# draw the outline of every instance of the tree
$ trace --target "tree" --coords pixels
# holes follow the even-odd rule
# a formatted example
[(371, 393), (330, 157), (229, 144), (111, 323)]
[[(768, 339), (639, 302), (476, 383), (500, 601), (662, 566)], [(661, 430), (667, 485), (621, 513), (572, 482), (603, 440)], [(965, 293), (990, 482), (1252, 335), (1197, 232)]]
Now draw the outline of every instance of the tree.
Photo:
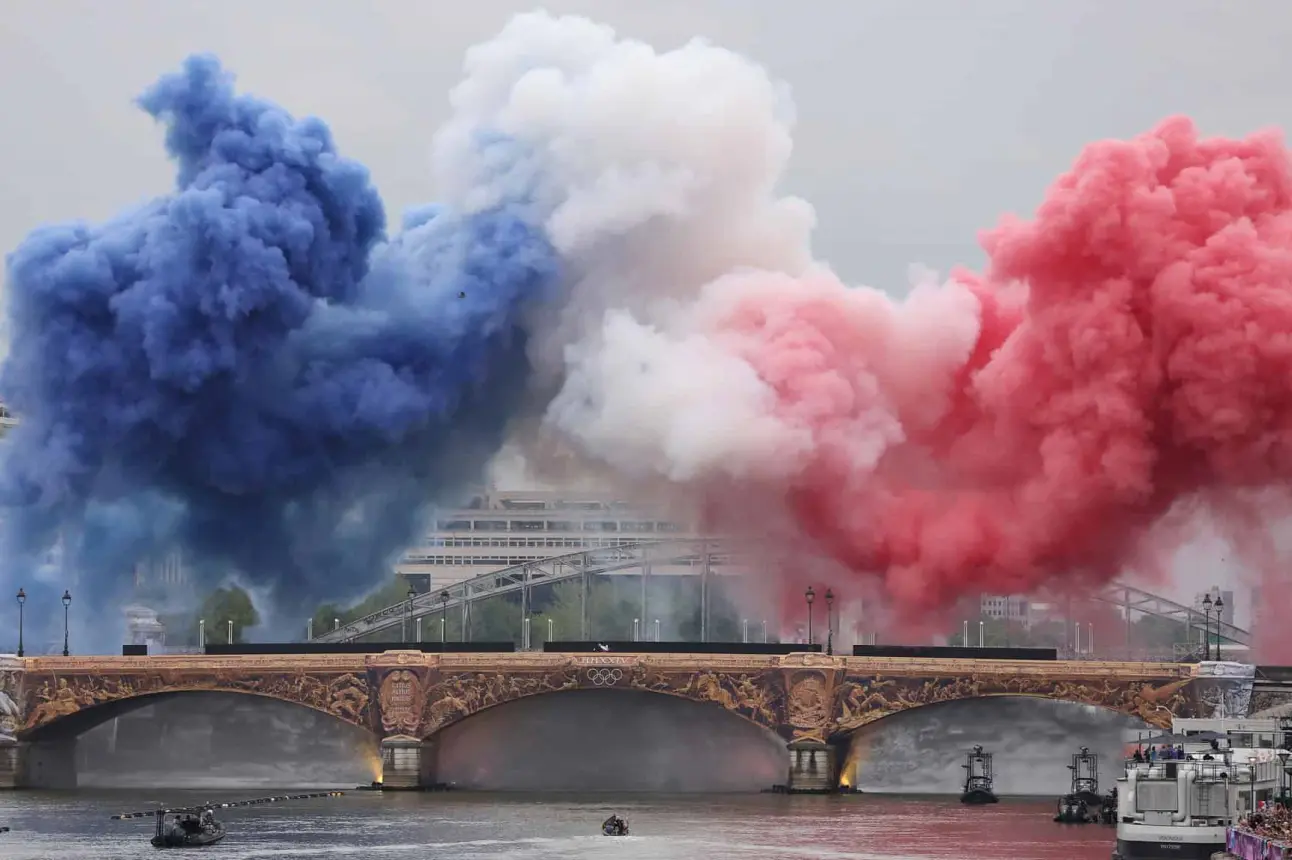
[[(713, 576), (710, 580), (707, 640), (713, 642), (731, 642), (740, 641), (743, 635), (739, 612), (727, 593), (723, 583)], [(678, 630), (679, 638), (685, 641), (700, 641), (702, 629), (701, 616), (702, 610), (699, 578), (691, 578), (685, 585), (685, 601), (680, 604), (686, 607), (682, 612)]]
[[(588, 638), (618, 640), (631, 638), (633, 618), (638, 617), (639, 611), (630, 590), (614, 580), (603, 578), (591, 582), (588, 591)], [(556, 640), (575, 641), (585, 639), (582, 624), (582, 582), (564, 582), (554, 586), (535, 604), (541, 609), (532, 616), (531, 639), (536, 643), (546, 638), (547, 619), (552, 619), (553, 633)]]
[[(1175, 644), (1187, 642), (1189, 638), (1186, 625), (1174, 619), (1146, 614), (1132, 622), (1132, 642), (1142, 648), (1155, 651), (1170, 651)], [(1200, 629), (1195, 635), (1201, 637)]]
[[(393, 576), (384, 584), (362, 600), (347, 608), (341, 608), (331, 603), (320, 605), (313, 615), (313, 628), (316, 635), (332, 630), (338, 620), (344, 625), (370, 614), (407, 600), (408, 581), (398, 576)], [(384, 632), (374, 636), (374, 640), (388, 640), (390, 633)]]
[(198, 611), (198, 617), (205, 622), (206, 638), (209, 643), (221, 643), (227, 641), (229, 621), (233, 626), (232, 642), (237, 643), (245, 642), (245, 630), (260, 624), (260, 619), (248, 594), (240, 588), (234, 586), (227, 588), (219, 588), (207, 595)]
[(471, 641), (482, 642), (513, 642), (519, 644), (521, 640), (521, 607), (518, 597), (508, 594), (476, 600), (471, 604), (470, 617)]

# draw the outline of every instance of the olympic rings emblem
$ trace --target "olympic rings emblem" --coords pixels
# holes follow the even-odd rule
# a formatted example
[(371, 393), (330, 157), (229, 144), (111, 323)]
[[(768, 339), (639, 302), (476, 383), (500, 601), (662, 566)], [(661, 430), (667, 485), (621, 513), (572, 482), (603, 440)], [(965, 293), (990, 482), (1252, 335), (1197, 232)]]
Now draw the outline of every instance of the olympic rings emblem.
[(587, 677), (590, 683), (595, 686), (602, 687), (612, 686), (623, 679), (623, 672), (618, 668), (592, 668), (587, 671)]

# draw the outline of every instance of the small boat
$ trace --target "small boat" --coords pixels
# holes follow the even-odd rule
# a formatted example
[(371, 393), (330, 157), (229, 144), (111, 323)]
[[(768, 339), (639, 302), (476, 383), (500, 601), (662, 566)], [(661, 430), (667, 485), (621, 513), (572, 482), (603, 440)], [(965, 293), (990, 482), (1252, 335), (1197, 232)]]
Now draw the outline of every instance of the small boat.
[(1082, 824), (1089, 823), (1093, 820), (1089, 809), (1084, 801), (1075, 795), (1069, 794), (1059, 799), (1054, 819), (1055, 823), (1076, 824)]
[(602, 823), (602, 834), (609, 836), (629, 836), (629, 831), (628, 822), (617, 815), (612, 815)]
[[(342, 796), (345, 792), (329, 791), (304, 794), (276, 796), (243, 801), (207, 804), (199, 806), (160, 809), (123, 813), (111, 816), (112, 820), (125, 820), (153, 816), (155, 820), (155, 833), (150, 841), (155, 848), (195, 848), (216, 844), (226, 836), (224, 824), (215, 819), (214, 810), (237, 807), (256, 806), (265, 804), (292, 800)], [(167, 815), (174, 816), (168, 822)]]
[(6, 833), (10, 832), (10, 828), (7, 826), (0, 826), (0, 834)]
[(962, 766), (967, 772), (963, 791), (960, 799), (963, 804), (980, 805), (997, 803), (998, 799), (993, 790), (992, 755), (984, 752), (982, 745), (975, 745), (968, 755), (968, 763)]
[[(1097, 755), (1090, 752), (1084, 745), (1072, 758), (1072, 763), (1067, 766), (1071, 773), (1070, 791), (1059, 799), (1055, 822), (1081, 824), (1099, 822), (1108, 808), (1107, 799), (1098, 793), (1098, 766)], [(1115, 817), (1116, 801), (1113, 800), (1111, 815)]]
[(218, 843), (226, 834), (224, 825), (215, 819), (212, 808), (204, 808), (200, 814), (185, 813), (177, 814), (167, 825), (165, 813), (159, 810), (156, 814), (156, 832), (150, 843), (156, 848), (180, 848), (201, 847)]
[(1117, 787), (1115, 786), (1104, 796), (1102, 805), (1099, 811), (1099, 819), (1101, 823), (1108, 825), (1112, 825), (1116, 824), (1118, 802), (1119, 800)]

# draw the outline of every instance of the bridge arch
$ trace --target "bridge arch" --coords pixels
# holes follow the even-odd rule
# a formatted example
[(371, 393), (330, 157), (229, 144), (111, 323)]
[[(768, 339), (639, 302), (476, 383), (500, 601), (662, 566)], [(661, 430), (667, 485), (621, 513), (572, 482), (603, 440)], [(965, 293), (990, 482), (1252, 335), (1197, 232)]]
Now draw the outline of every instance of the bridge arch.
[(1098, 755), (1100, 786), (1107, 789), (1120, 774), (1125, 731), (1154, 731), (1143, 720), (1103, 706), (1037, 696), (999, 695), (944, 701), (893, 713), (836, 739), (842, 783), (866, 790), (912, 793), (947, 793), (960, 790), (966, 753), (980, 743), (994, 758), (997, 791), (1004, 794), (1060, 794), (1069, 784), (1071, 755), (1085, 746)]
[(1096, 666), (1084, 677), (1062, 677), (1045, 664), (1019, 664), (1015, 675), (969, 673), (941, 676), (934, 672), (922, 677), (915, 673), (908, 677), (846, 673), (834, 690), (833, 735), (842, 736), (899, 713), (944, 702), (1003, 697), (1047, 699), (1094, 706), (1135, 718), (1154, 728), (1169, 729), (1174, 716), (1196, 716), (1200, 702), (1190, 687), (1196, 679), (1186, 672), (1173, 678), (1159, 667), (1145, 667), (1145, 678), (1101, 676)]
[[(635, 693), (679, 699), (721, 710), (772, 733), (782, 733), (785, 728), (785, 695), (781, 673), (771, 666), (760, 671), (725, 672), (705, 669), (673, 671), (641, 661), (620, 664), (582, 665), (571, 662), (547, 671), (498, 673), (464, 671), (443, 675), (427, 692), (420, 728), (421, 737), (428, 740), (452, 726), (499, 706), (534, 697), (583, 691)], [(383, 710), (383, 723), (386, 730), (399, 729), (398, 720), (391, 720)]]
[(368, 682), (364, 673), (209, 672), (186, 671), (107, 674), (67, 673), (52, 671), (28, 672), (23, 680), (24, 717), (15, 735), (21, 740), (32, 741), (74, 737), (107, 720), (161, 699), (190, 693), (211, 692), (238, 694), (277, 700), (320, 712), (365, 730), (371, 730)]
[(486, 708), (437, 731), (424, 755), (435, 756), (429, 764), (437, 781), (475, 790), (640, 791), (756, 791), (784, 781), (786, 766), (785, 740), (777, 733), (727, 709), (684, 697), (634, 689), (594, 688), (530, 695)]
[(17, 739), (24, 742), (41, 743), (74, 739), (115, 718), (125, 716), (140, 709), (176, 699), (214, 694), (236, 696), (286, 704), (324, 715), (352, 728), (371, 729), (366, 725), (360, 725), (327, 710), (304, 703), (253, 691), (193, 687), (169, 689), (109, 700), (83, 707), (73, 712), (47, 719), (29, 728), (20, 728), (16, 735)]

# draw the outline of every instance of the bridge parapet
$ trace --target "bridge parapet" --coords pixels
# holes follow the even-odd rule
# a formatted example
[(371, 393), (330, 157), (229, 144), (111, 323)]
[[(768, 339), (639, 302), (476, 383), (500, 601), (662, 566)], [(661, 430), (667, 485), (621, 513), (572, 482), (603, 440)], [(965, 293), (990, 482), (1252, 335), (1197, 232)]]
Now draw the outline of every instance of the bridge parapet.
[[(4, 785), (5, 750), (22, 743), (60, 743), (145, 698), (199, 691), (218, 691), (265, 696), (317, 709), (387, 739), (388, 759), (412, 785), (434, 777), (411, 750), (433, 746), (441, 731), (486, 709), (530, 696), (578, 690), (625, 690), (670, 695), (721, 708), (776, 733), (794, 746), (798, 760), (807, 747), (825, 749), (852, 731), (899, 712), (939, 702), (990, 696), (1028, 696), (1060, 699), (1119, 711), (1159, 727), (1169, 727), (1172, 716), (1209, 716), (1231, 712), (1251, 694), (1251, 674), (1207, 664), (1071, 661), (964, 660), (838, 656), (804, 653), (785, 655), (483, 653), (425, 653), (418, 651), (391, 651), (375, 654), (0, 658), (0, 785)], [(4, 717), (6, 699), (14, 713)]]

